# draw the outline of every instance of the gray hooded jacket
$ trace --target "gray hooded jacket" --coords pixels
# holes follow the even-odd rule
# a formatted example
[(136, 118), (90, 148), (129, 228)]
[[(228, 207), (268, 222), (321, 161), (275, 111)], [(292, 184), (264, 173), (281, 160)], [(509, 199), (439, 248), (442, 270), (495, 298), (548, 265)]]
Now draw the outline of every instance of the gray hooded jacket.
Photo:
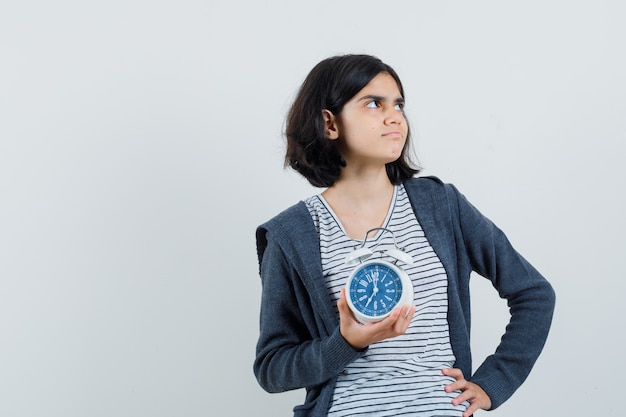
[[(448, 319), (451, 343), (456, 359), (454, 367), (462, 369), (465, 378), (481, 386), (490, 397), (493, 410), (508, 399), (526, 378), (543, 348), (550, 328), (555, 302), (555, 293), (545, 278), (514, 249), (502, 231), (470, 204), (456, 188), (433, 177), (408, 179), (404, 184), (418, 220), (431, 245), (443, 264), (448, 276)], [(262, 290), (260, 329), (254, 365), (254, 372), (260, 385), (269, 393), (304, 388), (307, 392), (304, 404), (294, 407), (294, 416), (326, 416), (337, 377), (347, 365), (365, 353), (352, 348), (339, 333), (339, 321), (326, 288), (321, 266), (318, 235), (305, 203), (300, 202), (281, 213), (258, 228), (256, 233)], [(476, 371), (472, 372), (470, 344), (470, 305), (469, 282), (472, 271), (490, 280), (500, 297), (507, 300), (511, 315), (507, 328), (495, 353), (485, 359)]]

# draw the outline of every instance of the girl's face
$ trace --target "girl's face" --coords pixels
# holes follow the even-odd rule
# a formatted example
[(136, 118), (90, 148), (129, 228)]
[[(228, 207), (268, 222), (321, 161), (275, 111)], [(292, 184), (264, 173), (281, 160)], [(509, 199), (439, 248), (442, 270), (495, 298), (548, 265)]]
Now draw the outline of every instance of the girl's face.
[(356, 166), (373, 164), (378, 165), (395, 161), (400, 157), (407, 138), (408, 128), (403, 110), (404, 102), (395, 79), (389, 74), (385, 72), (381, 72), (350, 100), (344, 106), (343, 110), (334, 119), (335, 131), (330, 131), (329, 138), (339, 140), (338, 149), (348, 166)]

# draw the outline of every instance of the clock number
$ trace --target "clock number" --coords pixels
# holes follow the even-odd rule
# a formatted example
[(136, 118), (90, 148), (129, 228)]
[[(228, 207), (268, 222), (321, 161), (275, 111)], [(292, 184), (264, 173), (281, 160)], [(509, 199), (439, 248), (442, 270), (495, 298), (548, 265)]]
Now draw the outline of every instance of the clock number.
[(366, 276), (367, 280), (369, 283), (377, 281), (378, 279), (379, 274), (377, 270), (375, 271), (371, 271), (371, 273), (366, 273), (365, 278)]

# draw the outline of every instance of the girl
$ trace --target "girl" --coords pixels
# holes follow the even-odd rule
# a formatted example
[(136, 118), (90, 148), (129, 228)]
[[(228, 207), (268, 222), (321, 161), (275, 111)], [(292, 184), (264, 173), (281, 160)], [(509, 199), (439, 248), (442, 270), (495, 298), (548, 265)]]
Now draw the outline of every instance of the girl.
[[(469, 416), (479, 409), (494, 409), (508, 399), (527, 377), (547, 338), (554, 306), (554, 293), (549, 283), (512, 247), (503, 233), (480, 213), (452, 186), (432, 177), (414, 178), (419, 171), (409, 158), (410, 136), (404, 113), (404, 91), (396, 71), (378, 59), (367, 55), (346, 55), (324, 59), (308, 74), (288, 114), (286, 164), (302, 174), (313, 185), (326, 190), (291, 207), (258, 228), (256, 234), (262, 289), (259, 336), (254, 371), (261, 386), (270, 393), (306, 387), (305, 403), (294, 408), (294, 416)], [(380, 322), (360, 324), (348, 306), (344, 286), (353, 267), (345, 264), (345, 257), (365, 242), (384, 249), (396, 244), (416, 260), (407, 270), (414, 288), (414, 305), (401, 305)], [(469, 280), (472, 270), (492, 281), (500, 296), (507, 299), (511, 310), (510, 322), (498, 348), (472, 373), (470, 342), (470, 313)], [(391, 232), (367, 233), (374, 228), (385, 228)]]

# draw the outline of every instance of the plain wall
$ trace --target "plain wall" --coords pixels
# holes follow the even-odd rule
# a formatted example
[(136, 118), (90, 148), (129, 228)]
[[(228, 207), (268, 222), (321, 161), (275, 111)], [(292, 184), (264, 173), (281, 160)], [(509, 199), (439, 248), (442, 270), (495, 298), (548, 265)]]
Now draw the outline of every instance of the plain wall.
[[(303, 398), (303, 391), (269, 395), (259, 388), (252, 373), (260, 293), (254, 237), (254, 227), (301, 199), (319, 191), (282, 166), (284, 117), (300, 83), (316, 62), (330, 55), (350, 52), (375, 54), (397, 69), (406, 88), (407, 110), (423, 172), (453, 183), (485, 214), (505, 230), (513, 244), (551, 281), (557, 292), (557, 309), (549, 342), (527, 382), (492, 416), (619, 415), (623, 407), (619, 401), (623, 377), (624, 285), (626, 157), (626, 7), (621, 1), (316, 1), (157, 1), (135, 0), (96, 2), (64, 1), (3, 2), (0, 15), (0, 416), (17, 416), (287, 416)], [(473, 286), (473, 346), (477, 363), (495, 348), (506, 322), (507, 307), (485, 281), (476, 276)]]

